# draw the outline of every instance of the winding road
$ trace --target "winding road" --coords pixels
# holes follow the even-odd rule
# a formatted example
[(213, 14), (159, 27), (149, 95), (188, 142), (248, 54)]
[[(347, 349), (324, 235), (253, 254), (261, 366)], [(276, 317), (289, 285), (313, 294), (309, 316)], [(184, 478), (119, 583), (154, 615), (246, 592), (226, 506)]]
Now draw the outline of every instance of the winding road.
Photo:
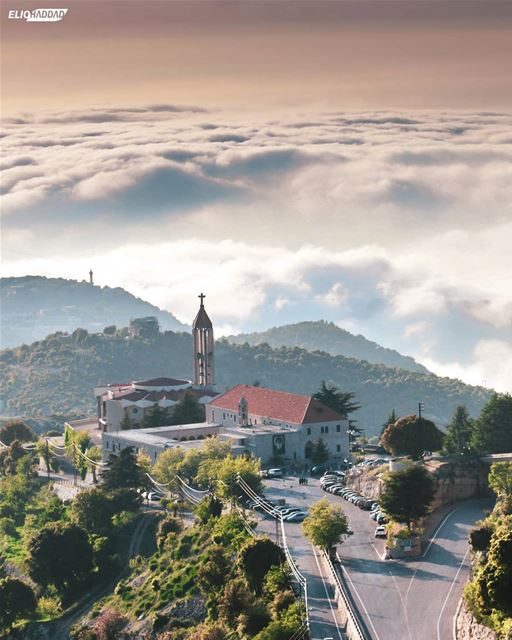
[[(468, 534), (474, 523), (484, 516), (484, 511), (493, 505), (486, 500), (469, 500), (454, 506), (445, 516), (433, 533), (422, 558), (397, 561), (383, 559), (384, 541), (374, 538), (375, 524), (368, 514), (339, 497), (322, 491), (318, 480), (314, 479), (306, 486), (299, 486), (295, 478), (268, 481), (266, 495), (271, 498), (285, 498), (287, 503), (293, 506), (307, 506), (323, 496), (343, 508), (348, 517), (353, 535), (337, 548), (341, 561), (341, 570), (353, 601), (359, 611), (372, 640), (452, 640), (454, 615), (468, 574), (469, 556)], [(314, 569), (316, 563), (311, 546), (302, 534), (301, 525), (288, 523), (286, 527), (289, 546), (301, 569), (315, 587), (311, 591), (312, 620), (316, 615), (322, 625), (319, 629), (325, 636), (315, 633), (314, 638), (331, 636), (337, 640), (343, 637), (335, 622), (338, 617), (330, 608), (332, 604), (326, 596), (331, 590), (327, 583), (322, 597), (315, 599), (323, 578), (321, 568)]]

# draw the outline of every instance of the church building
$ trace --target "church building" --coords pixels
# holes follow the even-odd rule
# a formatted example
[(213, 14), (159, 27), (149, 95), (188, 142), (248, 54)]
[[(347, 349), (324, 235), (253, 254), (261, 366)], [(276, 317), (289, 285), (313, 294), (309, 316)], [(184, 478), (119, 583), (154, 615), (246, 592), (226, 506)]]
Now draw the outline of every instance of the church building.
[[(214, 345), (213, 326), (204, 306), (204, 294), (200, 294), (200, 306), (192, 326), (193, 380), (161, 378), (95, 388), (98, 401), (98, 425), (102, 432), (103, 458), (126, 447), (133, 447), (136, 452), (145, 450), (154, 462), (160, 453), (170, 447), (195, 448), (202, 446), (201, 440), (213, 437), (229, 442), (234, 455), (247, 455), (261, 460), (263, 465), (278, 464), (303, 466), (311, 463), (315, 447), (321, 439), (329, 451), (329, 464), (341, 466), (349, 454), (348, 420), (313, 397), (260, 387), (240, 384), (221, 394), (214, 390)], [(140, 422), (147, 410), (154, 406), (171, 407), (186, 393), (193, 393), (205, 407), (206, 419), (204, 423), (138, 429), (120, 430), (121, 422), (126, 415), (134, 422)]]

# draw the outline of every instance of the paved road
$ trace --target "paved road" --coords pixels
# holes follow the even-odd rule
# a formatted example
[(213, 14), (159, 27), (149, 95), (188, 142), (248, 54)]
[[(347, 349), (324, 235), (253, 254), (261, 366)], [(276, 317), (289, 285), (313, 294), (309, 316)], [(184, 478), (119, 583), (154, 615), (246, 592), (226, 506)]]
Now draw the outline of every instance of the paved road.
[[(302, 506), (326, 495), (331, 502), (341, 505), (347, 514), (354, 534), (337, 549), (342, 561), (344, 575), (349, 585), (352, 596), (372, 637), (376, 640), (451, 640), (453, 619), (468, 572), (469, 557), (467, 540), (469, 531), (477, 520), (481, 519), (485, 510), (492, 506), (487, 501), (471, 500), (457, 505), (440, 524), (423, 558), (403, 561), (381, 560), (385, 542), (374, 538), (375, 523), (369, 517), (368, 513), (355, 507), (341, 498), (321, 491), (318, 479), (310, 480), (308, 487), (299, 487), (297, 481), (288, 479), (284, 481), (272, 481), (268, 495), (289, 494), (287, 501), (292, 505)], [(300, 549), (300, 540), (296, 539), (297, 548)]]
[[(333, 597), (333, 592), (328, 571), (323, 565), (317, 550), (307, 541), (302, 532), (301, 523), (284, 523), (288, 547), (301, 572), (307, 580), (308, 588), (308, 605), (310, 612), (311, 640), (322, 640), (327, 637), (331, 637), (335, 640), (345, 640), (345, 636), (339, 626), (339, 617)], [(272, 480), (266, 481), (266, 496), (271, 499), (284, 498), (291, 506), (300, 506), (312, 501), (310, 496), (308, 501), (302, 497), (297, 480)], [(258, 525), (257, 530), (266, 532), (275, 540), (275, 520), (267, 518)]]

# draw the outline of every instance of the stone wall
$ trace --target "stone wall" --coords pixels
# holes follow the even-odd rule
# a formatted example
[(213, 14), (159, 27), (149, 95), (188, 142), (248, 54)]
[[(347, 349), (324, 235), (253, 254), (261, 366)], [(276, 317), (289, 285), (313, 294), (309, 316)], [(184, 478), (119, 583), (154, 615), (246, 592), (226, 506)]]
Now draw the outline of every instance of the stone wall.
[[(439, 460), (433, 460), (426, 463), (426, 468), (432, 472), (437, 482), (437, 491), (432, 506), (433, 511), (441, 506), (473, 497), (486, 495), (488, 491), (487, 479), (488, 467), (477, 460), (462, 464), (458, 462)], [(388, 469), (388, 464), (383, 464), (378, 467), (369, 469), (362, 467), (353, 468), (347, 478), (347, 485), (368, 498), (378, 500), (382, 489), (381, 477)]]
[(493, 631), (477, 622), (473, 616), (467, 609), (464, 603), (462, 602), (457, 612), (455, 624), (456, 640), (497, 640), (497, 636)]

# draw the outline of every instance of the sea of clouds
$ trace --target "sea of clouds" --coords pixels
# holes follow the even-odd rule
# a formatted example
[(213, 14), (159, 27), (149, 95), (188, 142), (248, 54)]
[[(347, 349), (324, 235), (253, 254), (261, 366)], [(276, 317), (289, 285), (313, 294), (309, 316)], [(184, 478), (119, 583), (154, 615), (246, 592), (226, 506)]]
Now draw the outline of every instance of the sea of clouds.
[(80, 111), (27, 114), (5, 120), (3, 128), (2, 221), (4, 275), (39, 274), (83, 278), (92, 266), (99, 284), (119, 285), (190, 322), (196, 308), (199, 289), (206, 291), (209, 310), (220, 334), (251, 330), (302, 320), (323, 318), (413, 356), (436, 372), (511, 391), (512, 371), (512, 115), (500, 113), (435, 112), (347, 112), (288, 113), (214, 112), (192, 107), (158, 104), (145, 106), (96, 107)]

